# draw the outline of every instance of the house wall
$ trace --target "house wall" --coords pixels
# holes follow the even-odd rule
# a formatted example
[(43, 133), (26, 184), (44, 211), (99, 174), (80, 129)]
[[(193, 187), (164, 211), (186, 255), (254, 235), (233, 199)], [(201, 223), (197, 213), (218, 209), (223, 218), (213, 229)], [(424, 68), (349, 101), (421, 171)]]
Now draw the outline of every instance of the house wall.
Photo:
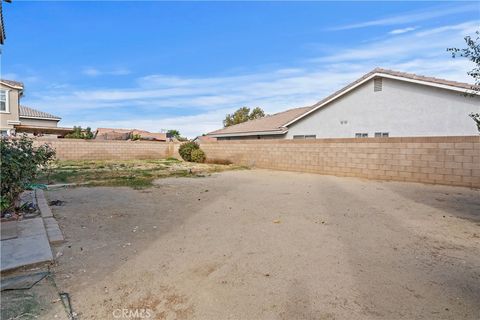
[[(478, 134), (475, 123), (467, 114), (474, 112), (480, 112), (480, 96), (471, 97), (459, 92), (406, 82), (392, 79), (382, 78), (382, 91), (374, 92), (373, 79), (299, 121), (290, 126), (285, 138), (292, 139), (294, 135), (315, 135), (319, 138), (348, 138), (355, 137), (355, 133), (368, 133), (369, 137), (373, 137), (375, 132), (388, 132), (390, 137), (425, 136), (461, 136)], [(347, 124), (339, 123), (346, 120)]]
[(271, 169), (317, 173), (329, 175), (358, 177), (385, 180), (405, 181), (464, 186), (480, 188), (480, 136), (466, 136), (464, 137), (420, 137), (398, 138), (366, 138), (299, 140), (258, 140), (203, 142), (201, 148), (205, 151), (207, 159), (214, 160), (228, 160), (236, 164)]
[(53, 120), (37, 119), (33, 119), (20, 117), (21, 125), (37, 126), (42, 127), (57, 127), (58, 123), (58, 120)]
[(8, 112), (0, 112), (0, 130), (9, 130), (14, 128), (14, 125), (7, 122), (12, 121), (19, 121), (19, 90), (8, 87), (0, 83), (0, 90), (7, 90), (8, 94), (8, 108), (9, 108)]

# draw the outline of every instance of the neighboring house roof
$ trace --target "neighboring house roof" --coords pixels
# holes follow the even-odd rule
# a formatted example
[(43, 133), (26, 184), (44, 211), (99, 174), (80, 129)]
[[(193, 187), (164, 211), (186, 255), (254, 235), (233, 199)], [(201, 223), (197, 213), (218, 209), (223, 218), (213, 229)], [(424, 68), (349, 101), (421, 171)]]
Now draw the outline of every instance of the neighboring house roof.
[(24, 118), (44, 119), (49, 120), (54, 120), (58, 121), (62, 119), (61, 118), (57, 116), (41, 111), (25, 106), (20, 105), (19, 108), (19, 117)]
[[(254, 135), (283, 134), (288, 131), (288, 126), (310, 114), (366, 82), (376, 77), (393, 79), (441, 88), (449, 90), (458, 91), (463, 93), (473, 91), (479, 87), (472, 84), (465, 83), (401, 72), (380, 68), (375, 69), (311, 106), (307, 107), (292, 109), (269, 116), (235, 125), (211, 132), (207, 135), (215, 137), (242, 136)], [(479, 94), (477, 91), (473, 93)]]
[(208, 135), (213, 137), (218, 136), (228, 136), (251, 135), (283, 134), (288, 130), (284, 125), (304, 113), (309, 111), (312, 107), (302, 107), (287, 110), (283, 112), (277, 113), (272, 115), (268, 115), (262, 118), (248, 121), (211, 132)]
[(138, 134), (140, 135), (142, 140), (151, 140), (166, 141), (166, 133), (152, 133), (144, 130), (132, 129), (126, 129), (104, 128), (97, 128), (96, 139), (111, 140), (127, 140), (131, 138), (131, 135)]
[(203, 136), (198, 136), (193, 139), (192, 141), (205, 142), (210, 142), (217, 141), (217, 138), (205, 135), (201, 135)]
[(12, 88), (19, 89), (23, 89), (24, 87), (23, 83), (16, 81), (4, 79), (0, 79), (0, 83), (1, 83)]

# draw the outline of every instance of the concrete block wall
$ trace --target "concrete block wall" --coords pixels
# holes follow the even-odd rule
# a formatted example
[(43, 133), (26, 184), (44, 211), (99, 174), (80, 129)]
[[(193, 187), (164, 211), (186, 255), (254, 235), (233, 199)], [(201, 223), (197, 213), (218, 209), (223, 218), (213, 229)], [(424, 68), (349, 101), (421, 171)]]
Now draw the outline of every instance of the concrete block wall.
[(209, 159), (231, 160), (233, 163), (261, 168), (318, 173), (330, 175), (358, 177), (373, 179), (418, 182), (480, 188), (480, 136), (463, 136), (461, 137), (422, 137), (400, 138), (357, 138), (302, 140), (251, 140), (204, 142), (200, 145)]
[(144, 159), (153, 159), (166, 158), (170, 156), (175, 156), (175, 150), (178, 150), (174, 143), (150, 141), (107, 141), (91, 140), (69, 139), (41, 140), (35, 140), (36, 145), (46, 143), (53, 147), (56, 151), (57, 159), (62, 160), (121, 160)]

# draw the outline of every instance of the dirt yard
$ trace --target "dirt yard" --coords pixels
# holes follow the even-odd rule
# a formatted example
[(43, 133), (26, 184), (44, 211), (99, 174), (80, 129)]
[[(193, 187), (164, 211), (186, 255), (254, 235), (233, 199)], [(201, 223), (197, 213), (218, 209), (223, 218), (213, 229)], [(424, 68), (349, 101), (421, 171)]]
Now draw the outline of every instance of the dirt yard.
[(48, 199), (65, 201), (63, 205), (52, 208), (68, 241), (57, 248), (58, 262), (54, 268), (55, 280), (60, 290), (70, 293), (74, 310), (81, 319), (133, 319), (119, 310), (147, 310), (150, 316), (145, 319), (480, 319), (480, 191), (463, 188), (405, 183), (367, 181), (358, 179), (262, 170), (244, 170), (218, 173), (202, 178), (168, 178), (155, 181), (154, 187), (138, 190), (126, 187), (83, 187), (48, 191)]

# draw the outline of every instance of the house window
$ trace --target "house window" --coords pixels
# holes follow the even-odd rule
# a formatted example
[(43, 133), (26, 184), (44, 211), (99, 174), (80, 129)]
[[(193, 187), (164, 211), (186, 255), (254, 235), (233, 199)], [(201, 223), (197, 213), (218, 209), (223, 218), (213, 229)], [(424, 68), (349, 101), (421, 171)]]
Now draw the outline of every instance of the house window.
[(8, 112), (7, 103), (7, 91), (5, 90), (0, 90), (0, 112)]
[(382, 78), (375, 78), (374, 81), (374, 92), (377, 92), (382, 91)]
[(389, 137), (389, 133), (387, 132), (375, 132), (375, 137)]
[(305, 136), (303, 135), (295, 135), (294, 134), (293, 139), (305, 139)]
[(368, 133), (356, 133), (355, 136), (357, 138), (363, 138), (368, 137)]

